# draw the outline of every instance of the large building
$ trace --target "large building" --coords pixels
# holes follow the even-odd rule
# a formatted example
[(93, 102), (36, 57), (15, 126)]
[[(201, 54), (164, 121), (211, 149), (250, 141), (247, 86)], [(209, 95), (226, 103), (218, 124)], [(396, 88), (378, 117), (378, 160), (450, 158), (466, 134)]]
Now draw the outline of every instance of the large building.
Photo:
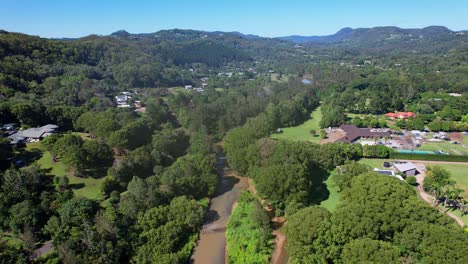
[(341, 125), (340, 128), (343, 132), (345, 135), (337, 140), (337, 142), (342, 142), (353, 143), (358, 140), (362, 138), (372, 139), (377, 138), (387, 138), (391, 137), (391, 133), (389, 129), (385, 129), (363, 128), (359, 128), (353, 125)]

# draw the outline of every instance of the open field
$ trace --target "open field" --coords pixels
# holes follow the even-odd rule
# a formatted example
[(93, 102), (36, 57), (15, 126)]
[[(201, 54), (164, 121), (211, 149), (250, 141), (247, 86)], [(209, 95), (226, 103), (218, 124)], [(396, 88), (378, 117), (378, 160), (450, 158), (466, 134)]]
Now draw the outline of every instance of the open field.
[(445, 142), (430, 142), (422, 144), (418, 149), (419, 150), (436, 151), (440, 151), (447, 152), (452, 155), (468, 155), (468, 148), (463, 147), (463, 145), (459, 144), (453, 144), (449, 142), (443, 141)]
[(185, 93), (189, 93), (192, 91), (187, 89), (186, 89), (183, 87), (171, 87), (173, 88), (168, 88), (169, 91), (173, 94)]
[(39, 141), (35, 143), (28, 143), (26, 147), (26, 151), (33, 153), (41, 156), (35, 161), (42, 169), (50, 169), (50, 174), (56, 176), (67, 176), (69, 179), (69, 183), (75, 195), (79, 196), (83, 196), (90, 199), (98, 199), (102, 198), (100, 192), (100, 188), (104, 177), (97, 179), (90, 177), (85, 178), (70, 176), (67, 170), (67, 166), (61, 162), (57, 162), (53, 163), (51, 155), (49, 152), (44, 150)]
[(310, 114), (310, 119), (306, 121), (302, 124), (294, 127), (283, 128), (282, 130), (283, 132), (279, 134), (274, 134), (270, 137), (277, 139), (285, 139), (297, 141), (308, 141), (317, 143), (321, 142), (317, 132), (317, 136), (312, 136), (310, 132), (312, 130), (319, 130), (320, 128), (319, 124), (322, 117), (321, 108), (319, 107)]
[(384, 161), (392, 161), (389, 159), (370, 159), (364, 158), (359, 160), (359, 163), (367, 165), (372, 167), (373, 170), (373, 168), (377, 168), (381, 169), (383, 168), (382, 166)]
[(329, 194), (328, 199), (321, 202), (320, 205), (321, 206), (327, 209), (332, 212), (335, 211), (336, 208), (339, 202), (341, 194), (338, 192), (338, 188), (332, 178), (335, 172), (336, 171), (332, 171), (325, 182), (324, 182), (326, 185), (329, 192)]

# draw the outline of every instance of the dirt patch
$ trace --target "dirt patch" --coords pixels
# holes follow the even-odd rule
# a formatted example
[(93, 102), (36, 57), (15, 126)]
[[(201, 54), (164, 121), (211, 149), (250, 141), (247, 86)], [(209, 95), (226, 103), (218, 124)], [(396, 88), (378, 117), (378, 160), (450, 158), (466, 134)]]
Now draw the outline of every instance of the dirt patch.
[(453, 133), (448, 133), (448, 136), (450, 140), (460, 142), (458, 143), (463, 143), (464, 137), (462, 133), (458, 132), (451, 132)]

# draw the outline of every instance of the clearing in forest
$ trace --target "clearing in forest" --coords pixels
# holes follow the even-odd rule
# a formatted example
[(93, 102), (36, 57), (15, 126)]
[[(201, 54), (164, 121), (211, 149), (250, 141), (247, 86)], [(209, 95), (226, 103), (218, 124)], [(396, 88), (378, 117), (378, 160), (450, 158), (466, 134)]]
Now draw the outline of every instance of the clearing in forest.
[[(282, 133), (274, 133), (271, 137), (275, 139), (284, 139), (298, 141), (308, 141), (316, 143), (320, 142), (319, 132), (320, 126), (319, 124), (322, 117), (321, 107), (319, 107), (310, 114), (310, 119), (306, 121), (302, 124), (294, 127), (282, 128)], [(314, 137), (311, 133), (311, 129), (316, 131), (316, 135)]]

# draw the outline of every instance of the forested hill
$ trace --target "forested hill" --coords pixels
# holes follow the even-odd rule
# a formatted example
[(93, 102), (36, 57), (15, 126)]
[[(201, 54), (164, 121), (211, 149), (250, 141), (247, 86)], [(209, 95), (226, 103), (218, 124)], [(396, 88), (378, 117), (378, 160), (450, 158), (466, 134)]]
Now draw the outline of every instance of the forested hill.
[(441, 26), (432, 26), (419, 29), (406, 29), (395, 27), (385, 27), (363, 28), (351, 29), (353, 28), (344, 28), (334, 34), (326, 36), (291, 36), (279, 37), (278, 39), (289, 41), (289, 42), (304, 45), (312, 49), (328, 48), (332, 48), (336, 50), (352, 48), (362, 53), (366, 53), (370, 54), (378, 52), (409, 53), (421, 53), (444, 52), (451, 50), (466, 50), (466, 44), (468, 41), (468, 33), (461, 31), (453, 31)]
[(452, 51), (468, 51), (468, 34), (461, 32), (454, 32), (442, 27), (432, 27), (421, 29), (401, 29), (394, 27), (382, 27), (369, 29), (345, 29), (329, 39), (329, 43), (307, 43), (300, 45), (285, 40), (259, 37), (254, 35), (245, 35), (238, 32), (212, 32), (174, 29), (142, 34), (131, 34), (122, 30), (107, 36), (92, 35), (77, 39), (48, 39), (0, 30), (0, 98), (11, 98), (17, 93), (34, 93), (36, 98), (47, 97), (47, 104), (81, 105), (94, 97), (104, 98), (120, 89), (155, 87), (171, 87), (197, 83), (203, 77), (230, 72), (244, 73), (246, 77), (253, 72), (268, 74), (271, 69), (285, 73), (299, 73), (301, 65), (326, 61), (347, 61), (354, 63), (375, 57), (414, 54), (442, 55)]

